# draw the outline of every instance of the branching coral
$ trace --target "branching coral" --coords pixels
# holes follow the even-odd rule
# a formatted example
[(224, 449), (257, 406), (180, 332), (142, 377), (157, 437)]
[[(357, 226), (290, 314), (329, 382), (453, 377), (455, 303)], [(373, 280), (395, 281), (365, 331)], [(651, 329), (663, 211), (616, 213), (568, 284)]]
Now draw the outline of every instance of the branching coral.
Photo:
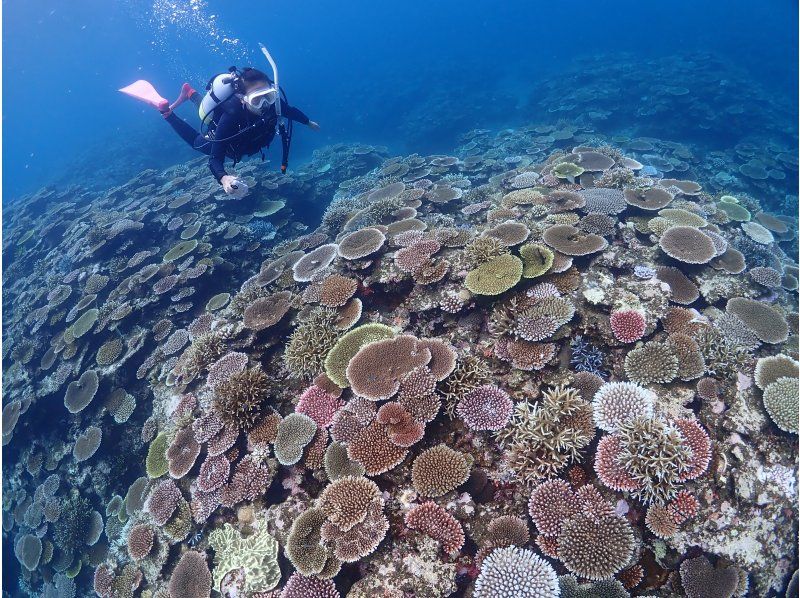
[(532, 485), (541, 479), (556, 476), (567, 464), (581, 460), (581, 450), (590, 443), (595, 434), (591, 404), (580, 398), (576, 389), (560, 386), (544, 391), (541, 401), (534, 405), (525, 400), (516, 404), (509, 426), (498, 432), (497, 436), (505, 452), (505, 458), (516, 477), (526, 484)]
[(267, 405), (271, 390), (270, 379), (264, 371), (259, 368), (250, 368), (233, 374), (224, 381), (215, 386), (213, 403), (214, 409), (227, 424), (237, 429), (249, 430), (255, 425)]

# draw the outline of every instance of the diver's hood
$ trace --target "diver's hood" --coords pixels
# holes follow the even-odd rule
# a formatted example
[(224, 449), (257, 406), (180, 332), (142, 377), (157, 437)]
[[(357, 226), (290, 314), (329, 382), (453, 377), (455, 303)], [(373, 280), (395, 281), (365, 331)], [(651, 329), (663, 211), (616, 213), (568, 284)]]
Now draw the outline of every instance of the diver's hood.
[(277, 101), (278, 97), (278, 90), (276, 86), (272, 85), (267, 86), (254, 90), (243, 96), (244, 103), (251, 112), (260, 115)]

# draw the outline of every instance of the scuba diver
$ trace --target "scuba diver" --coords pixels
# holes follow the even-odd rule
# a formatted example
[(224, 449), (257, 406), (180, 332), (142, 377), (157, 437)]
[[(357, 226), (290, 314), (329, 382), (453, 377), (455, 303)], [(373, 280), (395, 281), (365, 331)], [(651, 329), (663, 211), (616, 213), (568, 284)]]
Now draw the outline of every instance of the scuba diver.
[[(178, 98), (172, 103), (160, 96), (149, 82), (141, 80), (119, 90), (158, 109), (169, 124), (192, 148), (209, 156), (209, 169), (228, 195), (243, 196), (247, 191), (247, 185), (225, 171), (224, 160), (230, 157), (235, 164), (245, 156), (250, 156), (260, 152), (263, 160), (264, 156), (263, 148), (268, 148), (277, 134), (281, 138), (282, 152), (281, 171), (286, 173), (293, 121), (299, 122), (319, 131), (319, 125), (298, 109), (289, 105), (283, 90), (279, 85), (276, 65), (264, 46), (259, 46), (272, 67), (274, 81), (258, 69), (250, 67), (240, 70), (232, 66), (228, 72), (214, 76), (206, 86), (207, 92), (203, 97), (187, 83), (183, 84)], [(174, 110), (187, 100), (197, 104), (201, 121), (200, 132), (176, 115)]]

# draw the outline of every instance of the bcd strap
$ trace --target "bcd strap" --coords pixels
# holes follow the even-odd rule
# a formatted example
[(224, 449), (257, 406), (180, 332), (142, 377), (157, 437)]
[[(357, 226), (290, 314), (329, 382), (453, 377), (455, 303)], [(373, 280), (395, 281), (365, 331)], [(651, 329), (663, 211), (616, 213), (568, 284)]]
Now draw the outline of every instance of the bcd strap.
[(281, 139), (282, 151), (281, 172), (285, 174), (288, 166), (288, 159), (290, 143), (290, 139), (285, 127), (282, 122), (279, 126), (279, 132)]

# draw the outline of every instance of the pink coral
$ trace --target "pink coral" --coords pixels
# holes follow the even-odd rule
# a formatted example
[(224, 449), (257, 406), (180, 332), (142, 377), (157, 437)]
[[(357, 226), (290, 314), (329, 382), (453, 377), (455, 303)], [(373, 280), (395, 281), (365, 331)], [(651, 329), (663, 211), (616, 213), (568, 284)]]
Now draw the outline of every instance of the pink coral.
[(692, 494), (685, 490), (680, 490), (668, 505), (673, 518), (677, 524), (681, 523), (696, 516), (699, 510), (700, 505), (698, 499)]
[(172, 479), (165, 479), (158, 483), (150, 494), (145, 504), (145, 507), (155, 523), (162, 526), (166, 523), (176, 510), (178, 504), (182, 497), (180, 490)]
[(610, 313), (610, 323), (611, 329), (616, 339), (625, 343), (631, 343), (641, 339), (643, 337), (646, 327), (646, 321), (644, 317), (640, 312), (633, 310), (621, 310)]
[(432, 502), (428, 502), (413, 506), (405, 516), (405, 522), (408, 527), (421, 532), (440, 542), (445, 552), (451, 554), (458, 552), (463, 546), (465, 539), (464, 533), (460, 523), (440, 505)]
[(513, 402), (507, 393), (496, 386), (487, 384), (471, 390), (460, 399), (456, 408), (456, 412), (466, 424), (470, 428), (474, 430), (498, 430), (504, 427), (509, 421), (513, 408)]
[(308, 416), (315, 421), (318, 426), (323, 427), (327, 427), (332, 423), (333, 418), (337, 411), (343, 407), (345, 403), (337, 397), (328, 393), (317, 385), (312, 385), (304, 391), (299, 400), (295, 410)]
[(329, 579), (320, 579), (316, 577), (306, 577), (296, 572), (295, 571), (289, 579), (278, 598), (340, 598), (340, 594), (336, 588), (334, 582)]
[(230, 481), (222, 488), (221, 497), (222, 506), (231, 507), (243, 501), (252, 501), (264, 495), (272, 480), (272, 475), (266, 464), (259, 464), (252, 455), (247, 455), (235, 466)]
[(415, 272), (425, 265), (430, 257), (441, 249), (440, 242), (433, 240), (423, 240), (417, 242), (412, 245), (399, 249), (395, 254), (395, 263), (399, 269), (404, 272), (411, 273)]
[(565, 481), (557, 479), (544, 482), (533, 489), (528, 504), (529, 514), (540, 534), (547, 536), (557, 535), (563, 520), (581, 511), (581, 502)]
[(633, 491), (639, 489), (639, 484), (627, 474), (623, 468), (618, 464), (618, 458), (621, 451), (620, 442), (619, 438), (614, 435), (609, 435), (602, 438), (598, 444), (595, 457), (594, 467), (600, 481), (609, 488), (616, 491)]
[(197, 480), (198, 489), (203, 492), (211, 492), (222, 487), (226, 482), (230, 473), (230, 462), (225, 456), (219, 455), (217, 456), (208, 456), (203, 463), (200, 468)]
[(697, 421), (692, 419), (677, 419), (675, 423), (691, 450), (691, 456), (687, 467), (679, 477), (680, 481), (685, 481), (694, 479), (705, 473), (709, 465), (712, 456), (711, 447), (711, 441), (709, 435)]
[(221, 418), (213, 411), (199, 418), (192, 423), (192, 428), (195, 434), (195, 438), (198, 442), (203, 443), (207, 442), (222, 430), (223, 424)]
[(390, 441), (400, 447), (409, 447), (421, 440), (424, 435), (425, 427), (421, 422), (416, 421), (410, 413), (406, 410), (404, 406), (396, 402), (390, 402), (385, 404), (378, 410), (376, 418), (379, 423), (384, 424), (388, 427), (388, 433)]
[(249, 359), (246, 354), (238, 352), (230, 352), (222, 357), (209, 367), (207, 379), (207, 385), (213, 389), (222, 382), (230, 378), (233, 374), (244, 371)]

